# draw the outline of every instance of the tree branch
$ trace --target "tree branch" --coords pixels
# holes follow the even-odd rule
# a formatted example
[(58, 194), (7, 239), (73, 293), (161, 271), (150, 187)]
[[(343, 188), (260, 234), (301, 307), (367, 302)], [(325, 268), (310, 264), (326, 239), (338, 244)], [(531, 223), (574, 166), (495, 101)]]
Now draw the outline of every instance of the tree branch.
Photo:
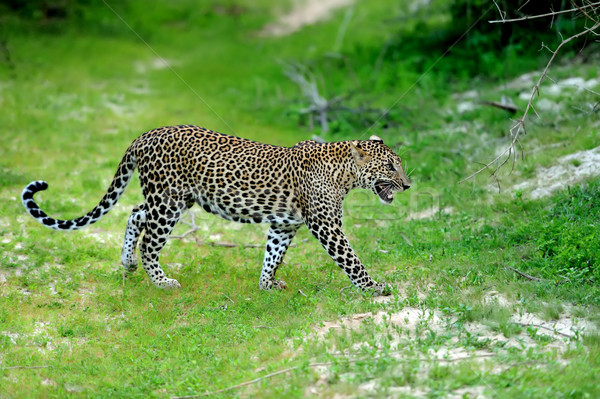
[[(574, 1), (575, 0), (570, 0), (571, 4), (576, 8), (587, 18), (592, 21), (596, 23), (600, 22), (598, 19), (592, 17), (588, 12), (583, 9), (588, 7), (581, 7), (577, 5)], [(594, 9), (593, 9), (592, 11), (599, 11)]]
[(562, 41), (554, 51), (550, 50), (552, 55), (534, 87), (533, 86), (531, 94), (523, 115), (510, 130), (512, 139), (510, 145), (495, 158), (490, 162), (486, 164), (481, 168), (467, 177), (459, 181), (459, 184), (471, 179), (486, 170), (501, 160), (500, 164), (492, 171), (492, 176), (496, 175), (500, 168), (506, 164), (510, 159), (516, 157), (516, 150), (515, 146), (519, 141), (519, 137), (521, 133), (526, 134), (525, 121), (530, 110), (534, 109), (532, 104), (536, 94), (539, 94), (539, 89), (542, 82), (548, 73), (549, 69), (560, 50), (569, 42), (596, 30), (600, 27), (600, 23), (596, 23), (591, 27), (586, 29)]
[(600, 1), (595, 3), (591, 3), (587, 5), (566, 10), (558, 11), (553, 11), (549, 13), (537, 15), (529, 16), (525, 16), (520, 18), (508, 19), (504, 19), (488, 21), (488, 23), (492, 24), (497, 23), (508, 23), (528, 20), (547, 17), (553, 16), (566, 13), (570, 13), (583, 10), (582, 9), (593, 7), (600, 6)]

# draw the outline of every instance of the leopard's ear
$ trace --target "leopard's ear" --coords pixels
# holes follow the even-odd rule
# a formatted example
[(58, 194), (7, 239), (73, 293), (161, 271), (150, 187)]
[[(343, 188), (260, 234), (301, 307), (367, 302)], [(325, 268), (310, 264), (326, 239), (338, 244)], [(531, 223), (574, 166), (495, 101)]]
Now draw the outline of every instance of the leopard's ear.
[(357, 141), (353, 141), (355, 142), (350, 142), (350, 150), (353, 157), (356, 163), (359, 167), (363, 165), (371, 158), (369, 154), (368, 154), (361, 148), (360, 147), (360, 143)]
[(382, 139), (379, 137), (375, 135), (371, 135), (369, 139), (369, 140), (384, 143)]

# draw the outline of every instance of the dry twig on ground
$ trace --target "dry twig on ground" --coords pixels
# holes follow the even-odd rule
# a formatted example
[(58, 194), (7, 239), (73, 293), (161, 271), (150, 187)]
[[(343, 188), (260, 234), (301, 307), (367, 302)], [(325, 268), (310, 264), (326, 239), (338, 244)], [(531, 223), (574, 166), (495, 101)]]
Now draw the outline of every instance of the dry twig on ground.
[[(203, 241), (192, 235), (201, 228), (196, 223), (194, 212), (189, 212), (190, 216), (190, 222), (182, 221), (180, 222), (190, 227), (188, 230), (181, 234), (177, 235), (171, 235), (169, 239), (184, 239), (191, 235), (198, 246), (203, 246), (221, 247), (230, 248), (235, 248), (239, 247), (250, 248), (264, 248), (266, 244), (242, 243), (239, 244), (235, 243), (215, 241)], [(297, 246), (298, 244), (308, 242), (308, 239), (305, 239), (289, 245), (290, 248)]]
[(309, 117), (309, 124), (312, 131), (314, 125), (313, 118), (316, 115), (320, 124), (322, 133), (326, 133), (329, 131), (328, 114), (332, 107), (341, 101), (343, 97), (341, 96), (328, 100), (319, 93), (315, 77), (304, 65), (296, 63), (295, 64), (289, 63), (284, 70), (284, 74), (291, 80), (298, 85), (301, 90), (302, 94), (308, 101), (310, 105), (306, 108), (299, 110), (300, 114), (307, 114)]
[(576, 335), (572, 334), (568, 334), (546, 326), (539, 324), (538, 324), (530, 323), (532, 324), (515, 322), (514, 324), (515, 324), (521, 327), (528, 328), (532, 327), (535, 328), (544, 329), (553, 333), (567, 338), (572, 339), (576, 338)]
[[(287, 368), (239, 384), (218, 390), (201, 394), (182, 396), (174, 396), (170, 399), (189, 399), (210, 396), (230, 391), (257, 383), (263, 380), (294, 371), (300, 368), (300, 366), (295, 366)], [(448, 359), (441, 358), (437, 359), (420, 359), (424, 361), (428, 360), (446, 363), (479, 358), (487, 358), (497, 356), (493, 353), (486, 353), (482, 354), (478, 354), (470, 355)], [(353, 358), (347, 359), (348, 364), (362, 361), (367, 361), (371, 362), (378, 359), (384, 358), (384, 356), (374, 356), (375, 357), (363, 358)], [(308, 368), (323, 367), (332, 366), (338, 362), (317, 362), (315, 363), (311, 363), (306, 366)], [(384, 355), (387, 358), (389, 354)], [(397, 354), (401, 352), (393, 352)]]
[[(362, 92), (358, 79), (349, 64), (347, 60), (343, 58), (350, 74), (353, 78), (356, 89), (348, 91), (347, 93), (327, 99), (319, 90), (316, 78), (309, 68), (302, 64), (298, 63), (282, 63), (284, 66), (284, 74), (293, 82), (297, 84), (301, 91), (302, 96), (309, 105), (296, 111), (301, 115), (308, 116), (308, 121), (309, 129), (314, 130), (315, 119), (320, 126), (322, 134), (330, 131), (330, 122), (343, 119), (350, 119), (361, 124), (368, 125), (372, 124), (373, 116), (377, 115), (379, 119), (388, 117), (389, 112), (383, 112), (377, 108), (373, 108), (369, 106), (369, 101), (364, 101), (357, 106), (353, 107), (346, 105), (349, 100)], [(330, 57), (334, 57), (334, 54), (329, 54)]]
[(512, 271), (521, 276), (529, 280), (543, 282), (555, 283), (557, 284), (570, 282), (571, 281), (567, 278), (562, 276), (562, 280), (556, 280), (544, 279), (537, 277), (529, 275), (517, 269), (507, 265), (506, 269)]
[(34, 369), (49, 368), (52, 366), (46, 365), (43, 365), (39, 366), (15, 366), (3, 367), (0, 369), (4, 370), (23, 369)]
[(533, 276), (526, 274), (513, 267), (508, 266), (506, 267), (509, 271), (510, 270), (527, 279), (534, 281), (543, 281), (543, 279)]

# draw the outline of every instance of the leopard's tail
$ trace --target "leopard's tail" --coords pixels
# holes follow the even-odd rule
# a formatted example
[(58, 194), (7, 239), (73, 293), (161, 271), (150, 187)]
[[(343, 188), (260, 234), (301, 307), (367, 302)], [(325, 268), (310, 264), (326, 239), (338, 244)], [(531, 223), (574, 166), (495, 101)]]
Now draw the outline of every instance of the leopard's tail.
[(36, 193), (48, 189), (48, 184), (44, 181), (33, 181), (26, 186), (21, 195), (21, 199), (24, 206), (28, 213), (40, 223), (49, 228), (56, 230), (77, 230), (85, 227), (98, 221), (106, 214), (107, 214), (120, 198), (131, 178), (137, 165), (131, 146), (125, 154), (109, 187), (106, 193), (98, 205), (84, 216), (70, 220), (61, 220), (50, 217), (43, 211), (40, 208), (33, 198)]

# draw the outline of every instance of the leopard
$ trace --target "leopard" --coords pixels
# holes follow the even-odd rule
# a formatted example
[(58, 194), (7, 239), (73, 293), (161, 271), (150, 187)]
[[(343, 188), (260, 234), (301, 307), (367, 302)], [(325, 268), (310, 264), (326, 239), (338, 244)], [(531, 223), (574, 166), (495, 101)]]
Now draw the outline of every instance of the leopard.
[(390, 290), (385, 283), (379, 283), (370, 277), (364, 265), (354, 251), (342, 229), (344, 200), (351, 190), (358, 188), (369, 190), (384, 204), (391, 204), (396, 194), (408, 190), (412, 184), (403, 168), (401, 158), (377, 136), (373, 135), (367, 140), (328, 142), (306, 140), (289, 147), (269, 145), (191, 125), (163, 127), (147, 131), (134, 140), (126, 151), (105, 194), (96, 206), (86, 214), (75, 219), (63, 220), (48, 216), (33, 199), (35, 194), (48, 188), (48, 183), (42, 180), (31, 181), (22, 191), (21, 200), (27, 212), (45, 227), (55, 230), (79, 230), (99, 221), (112, 209), (120, 198), (137, 168), (144, 202), (134, 207), (127, 221), (120, 261), (127, 272), (134, 272), (138, 266), (138, 245), (142, 265), (153, 285), (163, 289), (181, 288), (179, 281), (167, 277), (159, 262), (159, 255), (183, 213), (196, 204), (208, 212), (233, 222), (270, 224), (258, 287), (263, 290), (281, 290), (287, 288), (287, 283), (274, 277), (292, 241), (300, 227), (305, 225), (335, 263), (358, 289), (380, 295)]

